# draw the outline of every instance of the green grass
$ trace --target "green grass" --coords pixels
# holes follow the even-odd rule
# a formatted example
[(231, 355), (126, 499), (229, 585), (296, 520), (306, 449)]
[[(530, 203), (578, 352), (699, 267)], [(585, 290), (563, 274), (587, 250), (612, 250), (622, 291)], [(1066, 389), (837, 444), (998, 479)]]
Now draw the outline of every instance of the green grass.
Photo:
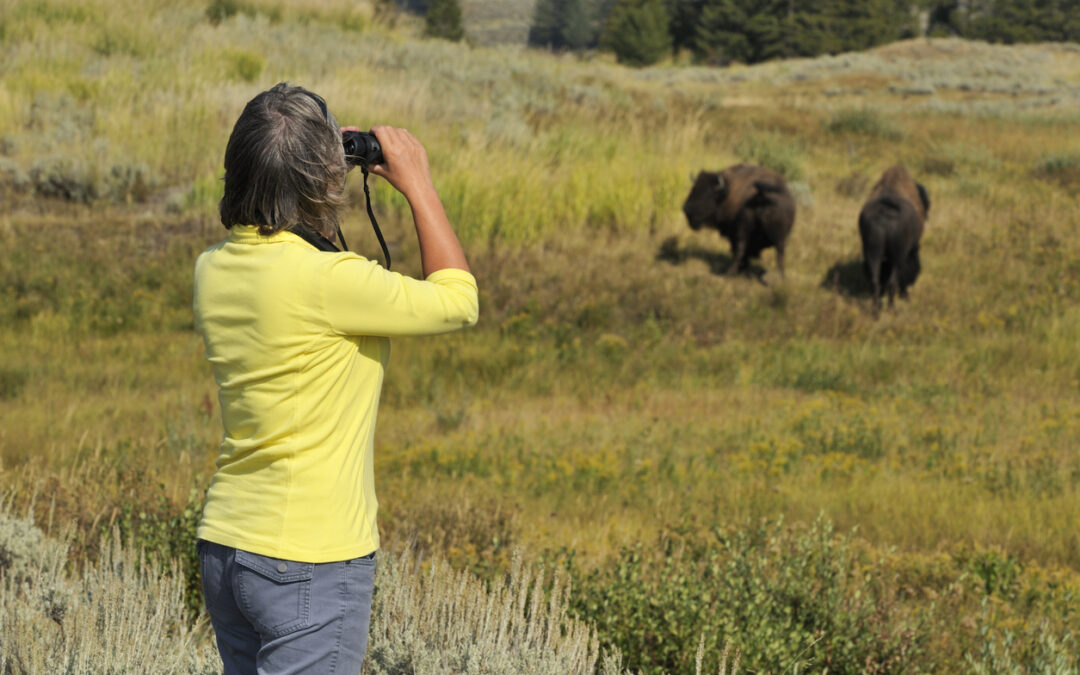
[[(763, 521), (788, 523), (773, 534), (787, 549), (831, 556), (816, 569), (863, 575), (830, 598), (830, 618), (792, 624), (792, 633), (711, 623), (703, 668), (716, 671), (724, 643), (741, 648), (748, 669), (779, 668), (798, 652), (800, 670), (847, 662), (839, 641), (867, 594), (890, 602), (879, 635), (912, 638), (903, 669), (935, 672), (1044, 663), (1080, 630), (1070, 604), (1080, 586), (1080, 465), (1074, 454), (1080, 440), (1080, 248), (1074, 160), (1060, 144), (1080, 132), (1080, 54), (1054, 46), (993, 47), (950, 40), (901, 43), (867, 53), (726, 69), (660, 67), (641, 71), (506, 48), (483, 49), (414, 39), (406, 22), (390, 32), (352, 2), (251, 2), (211, 17), (205, 4), (53, 1), (15, 3), (3, 18), (4, 69), (0, 78), (0, 423), (0, 481), (20, 507), (34, 501), (40, 522), (73, 527), (72, 557), (95, 561), (106, 531), (169, 559), (185, 553), (191, 511), (212, 470), (220, 431), (213, 381), (190, 323), (191, 264), (198, 251), (225, 235), (214, 217), (225, 139), (246, 99), (282, 79), (323, 93), (342, 123), (405, 125), (428, 145), (436, 181), (481, 285), (481, 323), (462, 335), (396, 341), (376, 434), (381, 527), (391, 549), (411, 541), (490, 582), (503, 577), (518, 547), (530, 562), (566, 565), (577, 584), (570, 604), (612, 644), (632, 645), (644, 624), (605, 622), (586, 600), (606, 596), (629, 616), (651, 616), (620, 579), (640, 579), (682, 617), (694, 616), (701, 592), (728, 593), (728, 615), (777, 616), (801, 577), (794, 558), (754, 574), (768, 601), (756, 615), (723, 580), (697, 587), (652, 576), (641, 565), (687, 573), (703, 561), (755, 563), (768, 547), (718, 545), (717, 531), (754, 541)], [(767, 164), (805, 185), (781, 282), (771, 252), (762, 257), (766, 283), (724, 277), (728, 247), (714, 232), (689, 232), (679, 211), (694, 173), (745, 159)], [(932, 205), (922, 247), (923, 272), (908, 301), (874, 319), (859, 265), (857, 210), (882, 169), (901, 161), (929, 189)], [(418, 256), (403, 199), (375, 180), (373, 200), (399, 270), (418, 273)], [(633, 668), (687, 668), (702, 638), (684, 617), (670, 649), (623, 651)], [(354, 176), (344, 234), (355, 248), (377, 254)], [(980, 75), (965, 54), (999, 66)], [(804, 631), (828, 633), (804, 653)]]

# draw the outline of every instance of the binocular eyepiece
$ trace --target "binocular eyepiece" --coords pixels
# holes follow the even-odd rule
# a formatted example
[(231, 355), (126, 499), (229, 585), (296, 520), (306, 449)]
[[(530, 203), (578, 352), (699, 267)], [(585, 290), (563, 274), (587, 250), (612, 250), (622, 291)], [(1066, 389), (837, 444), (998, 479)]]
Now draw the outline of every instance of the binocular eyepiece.
[(374, 134), (368, 131), (342, 131), (342, 139), (346, 163), (351, 166), (370, 167), (368, 166), (385, 163), (380, 143)]

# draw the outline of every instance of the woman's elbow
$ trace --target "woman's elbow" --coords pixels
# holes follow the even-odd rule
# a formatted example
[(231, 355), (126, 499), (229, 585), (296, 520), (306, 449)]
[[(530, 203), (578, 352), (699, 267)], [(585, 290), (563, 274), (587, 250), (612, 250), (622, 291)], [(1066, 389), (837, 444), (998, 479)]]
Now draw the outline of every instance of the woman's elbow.
[(479, 318), (479, 303), (477, 295), (474, 294), (463, 303), (462, 310), (462, 327), (470, 327), (475, 326)]

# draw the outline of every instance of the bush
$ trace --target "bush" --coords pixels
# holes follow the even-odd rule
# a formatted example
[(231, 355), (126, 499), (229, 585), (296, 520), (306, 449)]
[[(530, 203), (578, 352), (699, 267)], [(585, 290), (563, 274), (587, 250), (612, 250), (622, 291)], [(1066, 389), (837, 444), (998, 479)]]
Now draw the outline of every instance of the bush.
[(1080, 155), (1057, 154), (1048, 156), (1037, 164), (1034, 170), (1034, 175), (1040, 179), (1056, 183), (1064, 188), (1075, 192), (1080, 191)]
[(15, 161), (6, 158), (0, 157), (0, 198), (7, 194), (21, 194), (27, 191), (32, 185), (31, 179)]
[(103, 180), (100, 192), (115, 202), (124, 203), (141, 203), (146, 201), (156, 183), (147, 165), (142, 162), (132, 164), (114, 164)]
[(432, 0), (425, 16), (425, 22), (424, 35), (428, 37), (440, 38), (452, 41), (461, 41), (465, 36), (460, 5), (458, 0)]
[(12, 400), (17, 398), (22, 392), (29, 378), (29, 373), (25, 368), (17, 367), (0, 367), (0, 400)]
[[(86, 164), (82, 160), (70, 157), (51, 156), (36, 161), (30, 170), (29, 182), (39, 196), (59, 199), (70, 202), (88, 204), (101, 199), (123, 203), (142, 202), (146, 200), (156, 183), (148, 167), (142, 163), (115, 163), (104, 174), (95, 166)], [(16, 174), (14, 185), (21, 185), (20, 176)]]
[(613, 652), (599, 664), (600, 650), (593, 629), (569, 615), (569, 589), (559, 576), (549, 581), (541, 574), (534, 574), (516, 555), (510, 573), (486, 588), (481, 581), (467, 572), (455, 571), (438, 558), (423, 565), (407, 551), (402, 556), (380, 552), (372, 612), (370, 640), (365, 672), (375, 675), (413, 673), (481, 673), (493, 675), (587, 673), (619, 674), (619, 652)]
[(668, 31), (668, 22), (663, 0), (619, 0), (608, 17), (601, 44), (615, 53), (618, 62), (633, 66), (649, 66), (659, 61), (671, 51), (671, 37)]
[(31, 168), (30, 177), (36, 193), (43, 197), (60, 199), (67, 201), (87, 204), (95, 200), (100, 196), (100, 187), (98, 175), (93, 167), (89, 167), (79, 160), (64, 156), (51, 156), (35, 161)]
[(131, 672), (163, 674), (217, 672), (218, 660), (199, 629), (192, 629), (185, 616), (181, 590), (175, 570), (164, 572), (147, 562), (133, 549), (120, 546), (114, 536), (112, 545), (104, 546), (99, 560), (85, 565), (78, 571), (69, 571), (67, 541), (48, 538), (28, 520), (15, 518), (0, 509), (0, 672), (7, 674)]
[(979, 655), (967, 654), (965, 660), (972, 673), (983, 675), (1038, 673), (1048, 673), (1063, 674), (1080, 672), (1080, 646), (1070, 632), (1056, 633), (1044, 624), (1025, 630), (1019, 640), (1014, 630), (1006, 629), (1000, 636), (991, 632), (988, 623), (983, 623)]
[(247, 50), (233, 48), (224, 50), (222, 54), (225, 64), (226, 76), (231, 79), (247, 82), (254, 82), (262, 72), (265, 65), (265, 59), (260, 55)]
[(789, 181), (798, 181), (802, 179), (803, 175), (801, 154), (798, 148), (787, 138), (771, 134), (749, 135), (737, 143), (735, 149), (736, 153), (742, 161), (759, 165), (777, 172)]
[(829, 522), (820, 519), (809, 528), (784, 527), (779, 521), (728, 531), (717, 529), (708, 537), (672, 535), (662, 542), (660, 555), (651, 554), (641, 544), (623, 549), (612, 563), (588, 574), (577, 574), (579, 591), (572, 605), (582, 619), (595, 623), (603, 641), (625, 653), (629, 667), (646, 673), (687, 672), (699, 641), (705, 640), (705, 673), (718, 669), (722, 645), (729, 642), (741, 650), (743, 664), (751, 671), (782, 672), (796, 669), (836, 672), (895, 672), (914, 662), (928, 636), (920, 621), (911, 622), (897, 606), (886, 584), (875, 578), (855, 550), (851, 535), (835, 536)]
[(244, 3), (239, 0), (211, 0), (205, 12), (207, 18), (211, 23), (217, 24), (233, 16), (242, 11), (249, 14), (252, 10)]
[(861, 108), (844, 110), (835, 113), (825, 125), (825, 130), (830, 133), (837, 134), (858, 134), (893, 141), (901, 140), (902, 132), (872, 109)]

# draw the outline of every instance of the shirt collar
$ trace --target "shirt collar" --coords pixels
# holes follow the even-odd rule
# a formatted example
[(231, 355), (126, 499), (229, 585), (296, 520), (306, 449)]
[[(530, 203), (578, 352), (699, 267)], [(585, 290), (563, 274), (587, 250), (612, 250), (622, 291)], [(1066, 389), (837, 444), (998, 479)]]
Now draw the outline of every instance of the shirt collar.
[(310, 248), (314, 248), (302, 238), (292, 232), (281, 230), (270, 235), (263, 235), (259, 233), (258, 226), (252, 225), (234, 225), (230, 230), (229, 241), (242, 244), (268, 244), (286, 242), (299, 243)]

